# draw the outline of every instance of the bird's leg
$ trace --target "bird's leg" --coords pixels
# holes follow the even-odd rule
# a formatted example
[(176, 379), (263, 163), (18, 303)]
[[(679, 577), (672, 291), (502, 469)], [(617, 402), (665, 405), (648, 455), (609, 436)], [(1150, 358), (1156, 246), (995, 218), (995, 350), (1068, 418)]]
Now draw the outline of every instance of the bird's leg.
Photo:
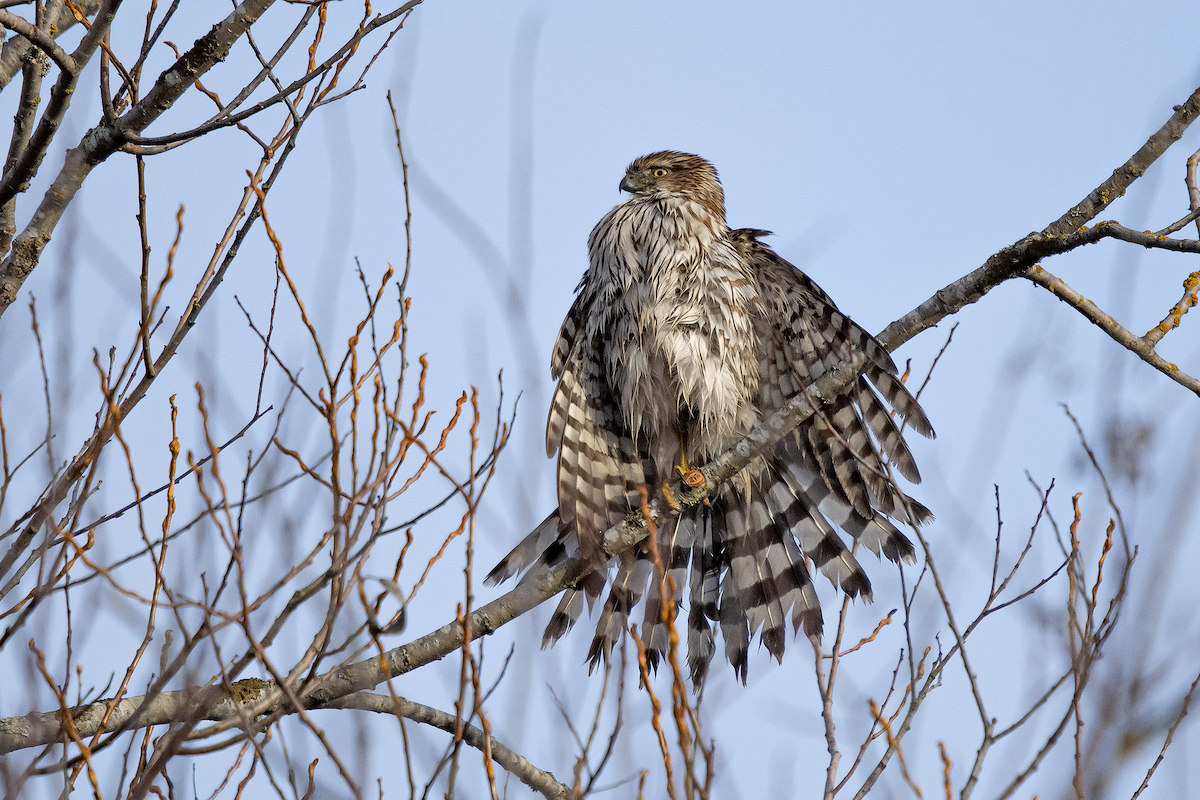
[(692, 488), (697, 488), (705, 484), (706, 480), (702, 472), (696, 469), (690, 467), (687, 455), (687, 434), (680, 429), (677, 433), (680, 445), (680, 462), (676, 467), (686, 484)]
[[(706, 480), (702, 472), (690, 467), (687, 451), (688, 437), (686, 432), (682, 429), (676, 430), (679, 447), (679, 461), (676, 468), (686, 485), (693, 488), (703, 486)], [(673, 508), (677, 509), (681, 507), (669, 485), (669, 481), (664, 481), (662, 491), (667, 503)]]
[[(682, 428), (676, 428), (677, 441), (679, 446), (679, 463), (675, 467), (679, 472), (681, 476), (686, 476), (689, 471), (687, 452), (687, 436), (685, 432)], [(662, 493), (668, 505), (677, 510), (681, 508), (681, 506), (675, 497), (669, 485), (669, 480), (664, 480), (662, 487)]]
[(679, 464), (675, 466), (681, 476), (686, 476), (690, 470), (687, 453), (687, 436), (685, 432), (677, 429), (677, 437), (679, 445)]

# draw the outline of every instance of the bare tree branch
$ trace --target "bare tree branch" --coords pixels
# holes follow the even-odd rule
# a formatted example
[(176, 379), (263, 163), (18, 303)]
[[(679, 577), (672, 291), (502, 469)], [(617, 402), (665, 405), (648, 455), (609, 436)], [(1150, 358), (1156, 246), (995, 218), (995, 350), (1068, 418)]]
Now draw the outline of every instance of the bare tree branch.
[(77, 74), (78, 70), (78, 65), (72, 56), (59, 47), (51, 35), (41, 31), (23, 18), (5, 9), (0, 9), (0, 26), (10, 29), (33, 43), (48, 56), (66, 73)]
[(1033, 234), (989, 257), (985, 264), (963, 278), (945, 287), (904, 317), (894, 322), (882, 331), (878, 338), (891, 349), (895, 349), (921, 330), (935, 325), (943, 318), (978, 300), (995, 286), (1029, 269), (1043, 257), (1052, 254), (1053, 248), (1042, 250), (1052, 238), (1076, 231), (1124, 193), (1130, 184), (1144, 173), (1184, 132), (1200, 113), (1200, 87), (1182, 104), (1175, 107), (1172, 117), (1128, 160), (1078, 204), (1042, 231), (1044, 237), (1040, 245), (1031, 240)]
[[(0, 46), (0, 92), (4, 89), (22, 67), (33, 44), (29, 39), (23, 36), (11, 38)], [(72, 12), (59, 3), (55, 21), (48, 28), (50, 36), (56, 39), (75, 25), (77, 21)], [(94, 15), (101, 5), (101, 0), (82, 0), (76, 4), (86, 17)]]
[[(485, 739), (490, 740), (491, 757), (506, 770), (535, 791), (552, 800), (567, 800), (577, 797), (568, 786), (558, 781), (552, 773), (540, 769), (532, 764), (524, 757), (505, 746), (493, 737), (487, 737), (481, 729), (471, 725), (462, 726), (461, 734), (464, 742), (483, 752)], [(451, 714), (398, 697), (394, 698), (382, 695), (364, 692), (358, 692), (330, 703), (326, 708), (347, 708), (399, 716), (440, 729), (452, 735), (456, 734), (456, 718)]]

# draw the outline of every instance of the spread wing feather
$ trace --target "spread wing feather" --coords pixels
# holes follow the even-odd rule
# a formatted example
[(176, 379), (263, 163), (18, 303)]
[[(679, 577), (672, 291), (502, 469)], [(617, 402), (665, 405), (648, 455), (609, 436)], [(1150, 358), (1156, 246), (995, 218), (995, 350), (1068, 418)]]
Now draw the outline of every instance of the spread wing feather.
[(637, 487), (646, 483), (644, 463), (622, 418), (615, 397), (605, 377), (600, 342), (577, 339), (562, 366), (547, 428), (548, 451), (558, 450), (558, 495), (563, 525), (575, 528), (581, 552), (586, 558), (603, 560), (601, 543), (604, 531), (623, 520), (639, 503)]
[[(746, 681), (750, 642), (756, 634), (771, 656), (783, 658), (786, 620), (810, 637), (820, 637), (823, 619), (808, 563), (849, 596), (871, 599), (870, 581), (839, 530), (873, 553), (895, 561), (915, 561), (915, 547), (891, 520), (925, 523), (933, 515), (896, 486), (889, 467), (915, 484), (921, 477), (903, 434), (905, 427), (932, 438), (933, 429), (883, 345), (843, 314), (819, 286), (757, 239), (767, 232), (747, 229), (727, 232), (733, 251), (751, 267), (756, 297), (752, 320), (758, 366), (754, 413), (761, 420), (804, 392), (812, 382), (859, 354), (867, 360), (861, 378), (831, 403), (815, 408), (813, 415), (737, 479), (723, 486), (709, 504), (695, 507), (661, 528), (657, 545), (674, 593), (660, 594), (651, 555), (644, 549), (623, 555), (601, 610), (587, 659), (592, 668), (605, 659), (627, 625), (629, 613), (649, 587), (643, 626), (649, 662), (656, 666), (669, 644), (669, 631), (662, 619), (663, 600), (681, 606), (686, 582), (688, 663), (694, 685), (702, 683), (716, 648), (713, 622), (720, 628), (726, 655), (739, 679)], [(653, 463), (648, 454), (660, 443), (637, 441), (620, 409), (623, 387), (612, 386), (605, 372), (605, 340), (593, 321), (611, 312), (583, 285), (561, 328), (552, 353), (552, 374), (558, 381), (547, 421), (547, 452), (558, 453), (559, 511), (536, 528), (486, 578), (492, 584), (528, 568), (530, 574), (577, 554), (595, 566), (562, 597), (543, 638), (543, 647), (556, 641), (603, 592), (611, 568), (601, 546), (603, 533), (638, 506), (637, 488), (655, 475), (668, 474), (671, 465)], [(628, 230), (620, 230), (614, 247), (637, 250)], [(611, 325), (634, 325), (631, 314)]]

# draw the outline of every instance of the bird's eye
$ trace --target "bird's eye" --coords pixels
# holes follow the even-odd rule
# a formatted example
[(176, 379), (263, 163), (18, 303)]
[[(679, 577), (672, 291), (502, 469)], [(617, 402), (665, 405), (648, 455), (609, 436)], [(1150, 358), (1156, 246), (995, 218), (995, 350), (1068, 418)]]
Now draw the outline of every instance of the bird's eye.
[(664, 177), (667, 173), (667, 169), (659, 167), (661, 168), (655, 168), (652, 173), (654, 177), (659, 178)]

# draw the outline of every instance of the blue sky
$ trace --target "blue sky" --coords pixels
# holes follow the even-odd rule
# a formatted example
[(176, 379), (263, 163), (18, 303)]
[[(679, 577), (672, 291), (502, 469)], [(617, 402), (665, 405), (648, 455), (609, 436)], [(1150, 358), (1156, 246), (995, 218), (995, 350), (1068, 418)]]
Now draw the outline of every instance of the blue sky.
[[(446, 409), (465, 386), (479, 386), (488, 408), (501, 368), (507, 397), (523, 392), (515, 437), (481, 516), (479, 560), (491, 564), (553, 506), (552, 464), (541, 455), (550, 348), (586, 262), (586, 237), (598, 218), (622, 198), (616, 187), (629, 160), (659, 148), (696, 152), (721, 172), (730, 224), (774, 230), (773, 246), (817, 280), (857, 322), (876, 332), (1004, 246), (1060, 216), (1134, 152), (1200, 84), (1200, 64), (1190, 3), (1123, 3), (508, 3), (426, 0), (357, 92), (313, 120), (267, 208), (321, 332), (344, 341), (358, 307), (353, 259), (374, 279), (404, 258), (403, 196), (385, 92), (396, 101), (411, 169), (413, 248), (411, 354), (429, 353), (431, 402)], [(1140, 362), (1037, 286), (1013, 280), (897, 352), (922, 376), (955, 322), (960, 325), (922, 401), (939, 438), (912, 444), (926, 482), (912, 492), (939, 516), (927, 533), (965, 604), (985, 593), (994, 535), (994, 484), (999, 486), (1015, 530), (1027, 529), (1038, 508), (1025, 476), (1061, 482), (1053, 510), (1068, 520), (1070, 495), (1081, 490), (1093, 548), (1108, 518), (1098, 487), (1083, 465), (1065, 402), (1097, 444), (1108, 430), (1148, 429), (1153, 452), (1137, 481), (1113, 480), (1131, 532), (1150, 553), (1164, 530), (1185, 532), (1172, 547), (1182, 562), (1196, 557), (1192, 506), (1171, 505), (1196, 487), (1187, 456), (1197, 447), (1196, 398)], [(69, 274), (69, 300), (46, 334), (52, 342), (75, 337), (72, 366), (57, 382), (90, 380), (91, 352), (121, 342), (136, 323), (137, 252), (128, 160), (115, 158), (91, 176), (73, 218), (73, 249), (55, 242), (23, 289), (49, 301)], [(809, 656), (798, 642), (781, 668), (757, 655), (748, 690), (715, 669), (708, 732), (719, 741), (721, 796), (758, 797), (768, 774), (773, 795), (815, 796), (824, 754)], [(272, 279), (269, 244), (258, 234), (182, 354), (184, 362), (156, 388), (158, 405), (201, 378), (230, 433), (244, 424), (261, 358), (232, 297), (263, 308)], [(194, 272), (207, 259), (252, 153), (236, 132), (226, 132), (149, 161), (156, 255), (167, 252), (178, 202), (188, 208), (181, 267)], [(494, 653), (516, 644), (515, 665), (533, 678), (496, 702), (496, 731), (542, 767), (569, 774), (569, 749), (519, 715), (554, 715), (544, 681), (580, 709), (596, 691), (579, 665), (589, 637), (581, 630), (549, 654), (536, 650), (547, 607), (488, 642)], [(1176, 300), (1194, 260), (1106, 242), (1044, 264), (1138, 332), (1150, 329)], [(1029, 692), (1017, 675), (1037, 673), (1039, 651), (1057, 640), (1030, 615), (998, 625), (980, 645), (981, 676), (998, 695), (1001, 717)], [(1183, 160), (1200, 146), (1200, 132), (1191, 131), (1105, 215), (1134, 228), (1161, 228), (1186, 213)], [(979, 732), (959, 679), (950, 679), (914, 738), (913, 766), (932, 788), (941, 769), (931, 742), (947, 739), (957, 747), (955, 781), (960, 786)], [(36, 361), (18, 355), (0, 382), (6, 404), (40, 402)], [(871, 562), (877, 601), (854, 624), (867, 630), (900, 599), (893, 568)], [(887, 648), (876, 663), (857, 666), (847, 690), (847, 706), (875, 693), (895, 661)], [(1194, 318), (1162, 343), (1162, 353), (1192, 375), (1200, 371)], [(446, 708), (451, 670), (412, 677), (411, 698)], [(416, 634), (446, 622), (454, 607), (442, 597), (422, 596), (408, 632)], [(95, 94), (82, 94), (61, 141), (74, 141), (97, 116)], [(28, 334), (13, 307), (0, 326), (0, 351), (24, 352)], [(1062, 790), (1066, 750), (1024, 793)], [(1192, 606), (1195, 588), (1162, 582), (1169, 609)], [(936, 605), (925, 603), (920, 631), (948, 638)], [(212, 22), (191, 10), (175, 40), (189, 42)], [(63, 450), (71, 453), (91, 424), (63, 422)], [(1183, 752), (1176, 752), (1161, 787), (1186, 785)], [(206, 84), (227, 91), (236, 84), (236, 57)], [(155, 413), (138, 435), (161, 438), (166, 414)], [(631, 740), (648, 741), (640, 697), (632, 699), (640, 720)], [(44, 182), (62, 160), (52, 154), (38, 179)], [(372, 769), (387, 772), (387, 756), (375, 753)], [(823, 586), (828, 620), (838, 600)]]

